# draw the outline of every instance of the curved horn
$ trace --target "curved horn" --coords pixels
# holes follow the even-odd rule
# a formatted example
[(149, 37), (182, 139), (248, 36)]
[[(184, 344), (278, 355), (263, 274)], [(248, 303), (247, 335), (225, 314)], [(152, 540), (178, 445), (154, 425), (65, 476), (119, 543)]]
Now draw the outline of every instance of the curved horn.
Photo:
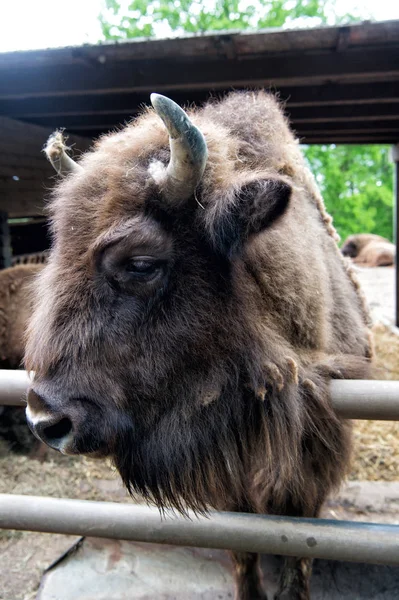
[(151, 98), (152, 105), (168, 130), (171, 156), (167, 167), (152, 169), (152, 174), (157, 183), (162, 187), (165, 195), (171, 200), (185, 200), (191, 196), (202, 177), (208, 156), (206, 142), (202, 133), (190, 120), (185, 112), (172, 100), (164, 96), (152, 93)]
[(52, 165), (59, 175), (65, 175), (72, 172), (80, 172), (83, 170), (81, 166), (77, 164), (74, 160), (69, 157), (66, 153), (67, 146), (65, 144), (65, 140), (62, 131), (56, 131), (50, 136), (44, 149), (45, 154)]

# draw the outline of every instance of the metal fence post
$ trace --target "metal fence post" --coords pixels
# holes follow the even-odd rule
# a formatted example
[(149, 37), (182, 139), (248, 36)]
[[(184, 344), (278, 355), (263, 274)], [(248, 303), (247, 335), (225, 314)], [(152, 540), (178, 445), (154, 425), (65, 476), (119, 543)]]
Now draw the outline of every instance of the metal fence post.
[(396, 279), (395, 300), (395, 323), (398, 328), (399, 326), (399, 276), (398, 261), (399, 239), (399, 144), (397, 144), (392, 146), (392, 159), (394, 163), (394, 240), (396, 247), (396, 254), (395, 267), (396, 271), (395, 275)]
[(9, 227), (8, 222), (8, 213), (6, 212), (0, 211), (0, 269), (3, 269), (7, 267), (11, 266), (11, 243)]

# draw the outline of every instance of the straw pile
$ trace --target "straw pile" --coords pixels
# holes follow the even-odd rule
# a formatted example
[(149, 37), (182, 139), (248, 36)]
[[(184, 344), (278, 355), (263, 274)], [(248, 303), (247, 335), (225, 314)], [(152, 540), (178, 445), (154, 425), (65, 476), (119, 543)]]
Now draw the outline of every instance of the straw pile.
[[(354, 455), (350, 479), (378, 481), (377, 480), (391, 481), (399, 480), (399, 422), (367, 421), (354, 421)], [(373, 328), (373, 334), (375, 347), (376, 361), (375, 379), (399, 380), (399, 336), (382, 324), (376, 323)]]
[(108, 461), (98, 461), (84, 457), (72, 457), (64, 456), (50, 449), (46, 459), (43, 463), (25, 456), (9, 453), (3, 443), (0, 447), (0, 493), (6, 493), (30, 495), (38, 495), (54, 497), (77, 498), (92, 500), (102, 500), (117, 501), (120, 494), (114, 494), (118, 486), (119, 477)]

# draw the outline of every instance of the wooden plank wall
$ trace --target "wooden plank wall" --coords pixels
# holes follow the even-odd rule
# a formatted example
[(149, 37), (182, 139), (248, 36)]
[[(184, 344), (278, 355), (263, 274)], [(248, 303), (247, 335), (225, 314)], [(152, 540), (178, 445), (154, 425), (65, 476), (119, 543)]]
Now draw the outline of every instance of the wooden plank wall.
[[(55, 172), (41, 151), (52, 130), (47, 128), (28, 124), (0, 116), (0, 211), (7, 212), (10, 217), (34, 216), (43, 214), (44, 201), (55, 180)], [(91, 140), (71, 134), (68, 138), (68, 145), (73, 145), (75, 157), (91, 146)]]

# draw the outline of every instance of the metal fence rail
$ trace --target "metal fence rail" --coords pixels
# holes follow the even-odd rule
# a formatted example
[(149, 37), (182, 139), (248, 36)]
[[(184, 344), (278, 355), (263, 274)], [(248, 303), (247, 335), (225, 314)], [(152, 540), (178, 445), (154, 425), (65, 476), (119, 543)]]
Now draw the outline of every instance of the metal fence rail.
[(158, 510), (147, 506), (14, 495), (0, 495), (0, 528), (67, 534), (188, 546), (228, 549), (233, 550), (370, 563), (399, 565), (399, 526), (335, 521), (316, 519), (305, 519), (222, 512), (211, 512), (208, 517), (198, 517), (190, 513), (188, 518), (168, 513), (162, 516)]
[(331, 397), (333, 405), (336, 410), (342, 417), (350, 419), (381, 420), (399, 420), (399, 381), (355, 380), (333, 380), (331, 383)]
[(0, 370), (0, 405), (13, 406), (25, 406), (26, 404), (24, 398), (28, 387), (30, 383), (30, 379), (28, 373), (22, 370)]
[[(247, 514), (211, 512), (208, 518), (191, 515), (187, 518), (168, 513), (162, 517), (158, 510), (145, 506), (98, 502), (0, 494), (0, 529), (12, 529), (78, 535), (148, 542), (254, 552), (370, 563), (399, 565), (399, 526), (310, 519), (303, 519)], [(336, 411), (345, 418), (362, 419), (399, 420), (399, 381), (333, 380), (331, 384), (331, 398)], [(24, 396), (29, 383), (29, 375), (24, 371), (0, 371), (0, 405), (25, 406)]]
[[(342, 417), (352, 419), (395, 420), (399, 420), (399, 381), (349, 380), (332, 380), (331, 385), (331, 397), (334, 407)], [(0, 405), (25, 406), (24, 396), (29, 383), (29, 375), (24, 371), (0, 370)]]

